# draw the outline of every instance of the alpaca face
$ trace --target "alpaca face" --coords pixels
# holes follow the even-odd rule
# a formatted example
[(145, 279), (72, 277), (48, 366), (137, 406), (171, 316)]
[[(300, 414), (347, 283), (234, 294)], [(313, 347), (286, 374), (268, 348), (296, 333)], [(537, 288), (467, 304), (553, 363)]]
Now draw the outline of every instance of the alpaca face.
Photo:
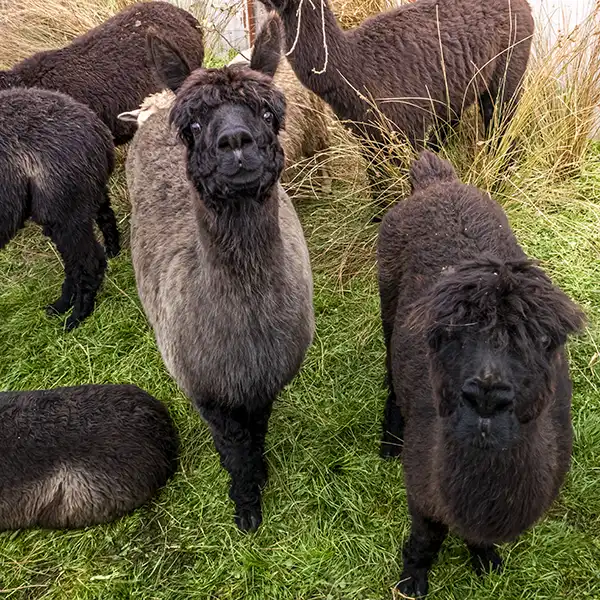
[[(196, 85), (186, 84), (178, 96), (172, 112), (173, 118), (188, 149), (188, 175), (207, 201), (225, 202), (266, 198), (267, 193), (280, 177), (283, 167), (283, 153), (278, 136), (284, 112), (284, 97), (264, 81), (254, 79), (249, 68), (231, 67), (230, 72), (213, 72), (216, 85), (203, 79)], [(224, 85), (219, 84), (225, 78)]]
[(429, 347), (431, 381), (440, 416), (445, 419), (445, 430), (459, 442), (484, 449), (503, 450), (518, 441), (522, 426), (539, 416), (552, 400), (558, 374), (558, 366), (567, 335), (581, 328), (584, 316), (574, 303), (554, 285), (542, 271), (527, 260), (504, 263), (494, 260), (484, 259), (462, 265), (442, 276), (426, 298), (415, 309), (411, 319), (422, 319)]

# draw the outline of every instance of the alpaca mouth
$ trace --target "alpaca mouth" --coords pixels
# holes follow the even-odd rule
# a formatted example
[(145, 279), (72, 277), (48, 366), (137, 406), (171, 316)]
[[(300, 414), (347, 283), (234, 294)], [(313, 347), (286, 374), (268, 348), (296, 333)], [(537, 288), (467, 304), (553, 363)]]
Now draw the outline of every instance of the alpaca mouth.
[(237, 173), (231, 175), (229, 174), (223, 176), (228, 186), (237, 189), (249, 187), (256, 187), (260, 180), (262, 175), (262, 169), (257, 169), (249, 171), (241, 168)]

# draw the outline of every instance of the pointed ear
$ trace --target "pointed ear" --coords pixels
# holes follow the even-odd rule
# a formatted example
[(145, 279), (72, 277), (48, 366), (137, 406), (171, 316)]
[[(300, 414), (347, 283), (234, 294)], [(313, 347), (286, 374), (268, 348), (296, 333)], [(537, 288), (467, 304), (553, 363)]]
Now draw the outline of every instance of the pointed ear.
[(250, 68), (263, 73), (272, 77), (275, 73), (279, 64), (281, 56), (281, 42), (282, 38), (281, 27), (281, 23), (279, 17), (274, 13), (270, 15), (257, 36), (254, 47), (250, 64)]
[(170, 43), (163, 39), (153, 30), (149, 30), (146, 36), (146, 50), (149, 61), (160, 81), (167, 87), (174, 92), (178, 90), (189, 75), (191, 71), (190, 67), (181, 55)]
[(117, 119), (127, 122), (136, 122), (138, 121), (138, 117), (141, 112), (141, 109), (137, 109), (135, 110), (121, 113), (117, 115)]

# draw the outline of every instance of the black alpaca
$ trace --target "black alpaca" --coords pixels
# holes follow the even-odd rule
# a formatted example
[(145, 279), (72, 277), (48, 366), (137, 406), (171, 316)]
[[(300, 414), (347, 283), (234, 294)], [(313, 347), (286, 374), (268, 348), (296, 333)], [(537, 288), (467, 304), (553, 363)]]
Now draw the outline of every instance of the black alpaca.
[(113, 520), (144, 504), (164, 485), (177, 468), (178, 442), (177, 433), (164, 404), (133, 385), (87, 385), (46, 390), (0, 393), (0, 530), (30, 527), (57, 528), (79, 528)]
[(29, 218), (42, 226), (44, 234), (52, 239), (64, 262), (65, 277), (60, 298), (48, 307), (48, 314), (64, 314), (73, 306), (73, 312), (65, 323), (68, 330), (74, 328), (93, 311), (96, 294), (102, 282), (106, 265), (105, 251), (96, 240), (93, 229), (94, 220), (98, 224), (105, 241), (107, 255), (112, 258), (119, 253), (119, 237), (115, 216), (111, 208), (107, 186), (114, 164), (114, 148), (110, 131), (88, 107), (60, 93), (33, 89), (16, 88), (0, 92), (0, 250), (8, 243)]
[(390, 391), (383, 423), (382, 456), (402, 456), (412, 529), (404, 548), (404, 568), (398, 588), (407, 597), (427, 595), (428, 572), (449, 529), (466, 540), (477, 571), (500, 568), (501, 562), (493, 544), (513, 540), (542, 516), (555, 498), (569, 468), (572, 439), (570, 412), (571, 385), (564, 347), (568, 335), (582, 328), (583, 315), (576, 305), (526, 256), (515, 239), (503, 209), (485, 193), (459, 182), (450, 164), (427, 151), (411, 166), (412, 197), (398, 204), (383, 218), (378, 245), (379, 285)]

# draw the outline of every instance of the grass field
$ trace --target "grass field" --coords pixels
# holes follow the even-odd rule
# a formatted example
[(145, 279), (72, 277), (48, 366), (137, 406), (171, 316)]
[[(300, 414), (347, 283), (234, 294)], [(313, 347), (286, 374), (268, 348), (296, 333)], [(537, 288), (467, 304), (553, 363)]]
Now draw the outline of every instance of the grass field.
[[(336, 199), (305, 199), (297, 202), (314, 259), (317, 335), (302, 371), (276, 405), (267, 442), (272, 477), (264, 495), (264, 524), (256, 535), (244, 536), (234, 527), (227, 491), (227, 476), (221, 468), (208, 431), (167, 374), (138, 301), (128, 248), (112, 262), (94, 314), (75, 332), (63, 333), (60, 320), (46, 318), (41, 308), (58, 294), (62, 276), (60, 258), (35, 226), (28, 226), (0, 255), (0, 389), (28, 389), (87, 383), (136, 383), (168, 404), (182, 437), (182, 465), (174, 479), (152, 504), (113, 524), (72, 532), (22, 531), (0, 534), (0, 597), (15, 599), (295, 599), (349, 599), (376, 600), (387, 598), (400, 573), (399, 550), (409, 528), (401, 464), (381, 461), (377, 456), (380, 421), (384, 400), (382, 343), (373, 262), (369, 256), (377, 226), (369, 224), (370, 210), (360, 197), (343, 197), (338, 185)], [(584, 307), (590, 318), (588, 331), (569, 345), (574, 383), (573, 416), (576, 437), (572, 470), (563, 492), (547, 518), (514, 544), (502, 548), (506, 572), (480, 581), (470, 570), (464, 545), (450, 537), (431, 576), (431, 599), (600, 599), (600, 214), (591, 199), (600, 197), (600, 154), (595, 149), (586, 161), (583, 175), (556, 187), (553, 197), (517, 196), (505, 205), (520, 241), (530, 254), (540, 259), (557, 282)], [(122, 171), (118, 173), (113, 186), (120, 227), (127, 246), (128, 210)], [(342, 226), (352, 246), (337, 244)], [(357, 263), (361, 269), (333, 268)]]
[[(378, 444), (384, 399), (384, 353), (375, 276), (374, 245), (378, 226), (370, 223), (373, 210), (359, 186), (336, 181), (332, 197), (304, 197), (296, 201), (313, 260), (317, 333), (301, 372), (276, 403), (267, 443), (271, 477), (263, 501), (264, 523), (255, 535), (244, 535), (234, 527), (232, 506), (227, 497), (228, 477), (220, 466), (208, 430), (166, 372), (137, 296), (128, 245), (130, 212), (121, 165), (113, 180), (112, 191), (125, 249), (111, 262), (94, 314), (72, 333), (63, 332), (60, 319), (46, 318), (42, 307), (59, 296), (63, 268), (53, 245), (30, 223), (0, 254), (0, 390), (43, 388), (86, 383), (135, 383), (166, 403), (177, 424), (182, 442), (181, 467), (172, 481), (149, 505), (112, 524), (71, 532), (32, 530), (0, 533), (0, 598), (15, 600), (205, 600), (387, 600), (401, 573), (400, 547), (408, 535), (409, 527), (401, 463), (379, 460)], [(457, 538), (449, 537), (430, 576), (431, 600), (600, 600), (600, 148), (587, 143), (588, 107), (598, 105), (600, 72), (583, 63), (574, 66), (561, 93), (557, 86), (555, 62), (539, 60), (507, 139), (517, 139), (524, 152), (510, 171), (501, 153), (461, 151), (461, 139), (448, 151), (464, 178), (496, 191), (525, 250), (538, 260), (560, 286), (582, 305), (590, 320), (586, 332), (569, 344), (574, 393), (573, 400), (574, 450), (572, 468), (561, 495), (547, 516), (515, 543), (501, 547), (505, 571), (481, 580), (472, 573), (466, 548)], [(4, 47), (30, 52), (35, 36), (17, 47), (10, 39)], [(556, 63), (565, 58), (568, 43)]]

